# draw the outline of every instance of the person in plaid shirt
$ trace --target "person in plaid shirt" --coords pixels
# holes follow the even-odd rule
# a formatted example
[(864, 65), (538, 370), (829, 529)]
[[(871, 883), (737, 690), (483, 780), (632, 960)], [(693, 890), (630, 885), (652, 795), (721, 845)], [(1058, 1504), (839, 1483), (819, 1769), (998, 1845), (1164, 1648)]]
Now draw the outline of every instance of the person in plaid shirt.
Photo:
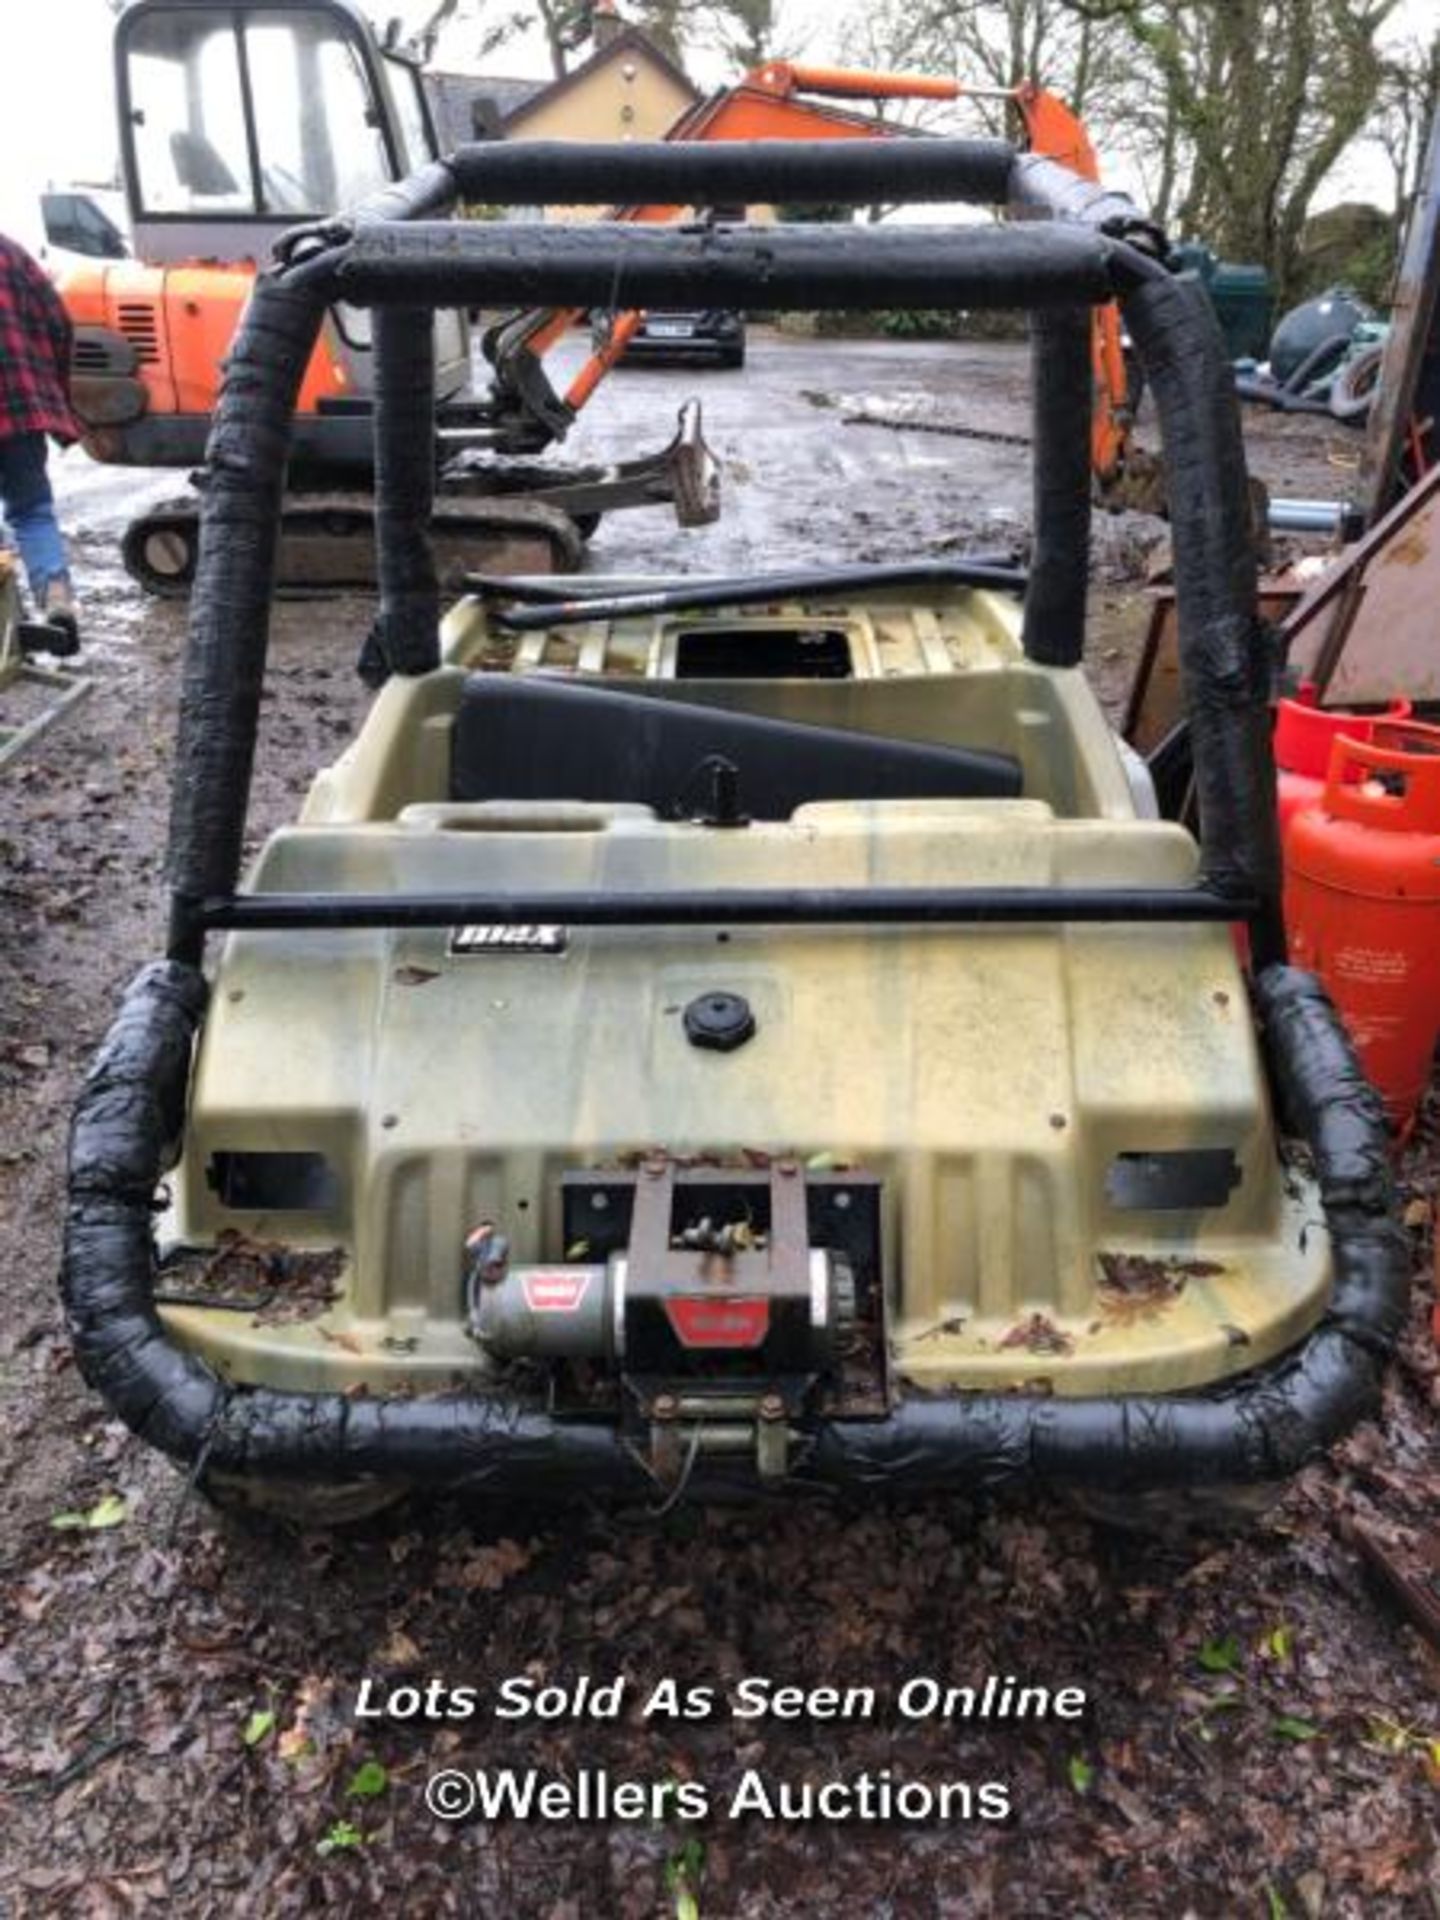
[(63, 304), (42, 267), (19, 245), (0, 232), (0, 512), (13, 528), (34, 600), (44, 619), (74, 646), (77, 624), (66, 551), (56, 518), (47, 469), (47, 435), (67, 445), (80, 437), (68, 397), (71, 327)]

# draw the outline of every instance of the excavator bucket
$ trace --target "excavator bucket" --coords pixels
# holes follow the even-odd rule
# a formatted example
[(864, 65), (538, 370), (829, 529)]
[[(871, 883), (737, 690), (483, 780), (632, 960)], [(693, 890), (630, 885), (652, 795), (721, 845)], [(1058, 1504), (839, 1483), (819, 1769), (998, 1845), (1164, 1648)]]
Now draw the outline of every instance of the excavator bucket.
[(682, 409), (680, 424), (675, 438), (662, 456), (668, 472), (669, 489), (674, 502), (677, 522), (681, 527), (698, 528), (718, 520), (720, 509), (720, 478), (718, 464), (703, 439), (699, 403)]
[[(459, 496), (537, 505), (566, 513), (582, 530), (615, 506), (670, 505), (678, 525), (691, 528), (713, 524), (721, 510), (721, 467), (704, 439), (702, 404), (693, 398), (682, 405), (673, 437), (658, 452), (610, 464), (568, 468), (557, 480), (555, 469), (541, 463), (459, 455), (446, 467), (445, 499)], [(472, 558), (470, 570), (480, 573), (505, 570)], [(526, 571), (518, 565), (508, 570)]]

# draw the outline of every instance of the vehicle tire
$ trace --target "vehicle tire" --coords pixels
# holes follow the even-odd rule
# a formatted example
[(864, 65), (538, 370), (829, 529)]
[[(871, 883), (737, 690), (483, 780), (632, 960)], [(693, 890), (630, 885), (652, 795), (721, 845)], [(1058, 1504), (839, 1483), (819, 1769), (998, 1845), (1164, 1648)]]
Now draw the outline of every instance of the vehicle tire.
[(220, 1472), (207, 1472), (199, 1487), (209, 1505), (242, 1528), (279, 1523), (306, 1530), (349, 1526), (374, 1517), (403, 1499), (409, 1484), (395, 1481), (359, 1481), (332, 1483), (292, 1482)]
[(746, 348), (743, 342), (737, 346), (726, 351), (722, 364), (727, 368), (737, 370), (744, 368), (746, 360)]
[(596, 512), (570, 515), (582, 541), (588, 543), (602, 522), (603, 514)]
[(1077, 1509), (1097, 1525), (1118, 1533), (1180, 1544), (1200, 1534), (1234, 1535), (1247, 1532), (1267, 1514), (1287, 1489), (1284, 1482), (1224, 1484), (1133, 1493), (1095, 1489), (1074, 1489), (1070, 1496)]

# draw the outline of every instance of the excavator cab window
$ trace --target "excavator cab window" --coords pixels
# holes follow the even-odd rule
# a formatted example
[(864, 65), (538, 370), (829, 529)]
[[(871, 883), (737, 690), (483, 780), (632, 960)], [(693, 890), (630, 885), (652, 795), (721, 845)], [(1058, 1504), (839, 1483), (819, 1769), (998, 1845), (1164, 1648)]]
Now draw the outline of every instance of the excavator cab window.
[(254, 212), (243, 87), (234, 28), (230, 19), (158, 12), (135, 23), (129, 51), (129, 118), (133, 133), (138, 208), (150, 214), (244, 214)]
[[(144, 12), (122, 35), (122, 74), (132, 141), (135, 211), (138, 217), (243, 218), (290, 221), (356, 203), (427, 156), (410, 154), (412, 116), (426, 129), (422, 104), (405, 99), (401, 113), (402, 155), (394, 154), (365, 48), (344, 17), (324, 6), (214, 9), (181, 6)], [(401, 81), (414, 78), (397, 72), (392, 90), (399, 99)]]
[(243, 31), (253, 102), (263, 212), (311, 216), (358, 203), (392, 177), (383, 126), (356, 46), (327, 16), (278, 9), (248, 17)]
[(397, 134), (405, 150), (406, 171), (417, 170), (438, 156), (439, 149), (426, 103), (420, 71), (409, 61), (387, 56), (384, 66), (395, 110)]

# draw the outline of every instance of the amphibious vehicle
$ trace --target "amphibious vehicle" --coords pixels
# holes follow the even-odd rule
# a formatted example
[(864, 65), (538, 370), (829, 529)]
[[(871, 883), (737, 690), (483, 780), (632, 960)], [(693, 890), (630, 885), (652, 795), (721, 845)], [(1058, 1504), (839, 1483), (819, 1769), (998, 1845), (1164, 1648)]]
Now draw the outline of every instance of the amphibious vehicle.
[[(1130, 1502), (1278, 1483), (1372, 1409), (1405, 1294), (1382, 1114), (1316, 981), (1285, 966), (1268, 719), (1272, 669), (1257, 608), (1234, 387), (1203, 293), (1165, 271), (1161, 237), (1127, 200), (998, 141), (462, 149), (357, 216), (293, 232), (247, 308), (214, 430), (183, 692), (171, 835), (170, 949), (136, 979), (82, 1089), (73, 1129), (63, 1287), (79, 1366), (124, 1419), (214, 1489), (330, 1499), (336, 1512), (431, 1484), (532, 1499), (581, 1494), (669, 1501), (686, 1492), (954, 1491), (1043, 1480)], [(477, 303), (613, 303), (617, 281), (636, 306), (1028, 306), (1034, 314), (1035, 531), (1028, 575), (986, 557), (747, 578), (481, 582), (442, 620), (430, 543), (433, 308)], [(315, 332), (336, 300), (375, 310), (378, 612), (361, 663), (379, 692), (362, 730), (239, 884), (290, 414)], [(1117, 296), (1156, 399), (1170, 467), (1176, 576), (1201, 833), (1157, 817), (1144, 769), (1125, 759), (1083, 674), (1089, 497), (1089, 308)], [(666, 229), (439, 222), (455, 197), (486, 203), (1008, 201), (1034, 217), (1008, 225)]]

